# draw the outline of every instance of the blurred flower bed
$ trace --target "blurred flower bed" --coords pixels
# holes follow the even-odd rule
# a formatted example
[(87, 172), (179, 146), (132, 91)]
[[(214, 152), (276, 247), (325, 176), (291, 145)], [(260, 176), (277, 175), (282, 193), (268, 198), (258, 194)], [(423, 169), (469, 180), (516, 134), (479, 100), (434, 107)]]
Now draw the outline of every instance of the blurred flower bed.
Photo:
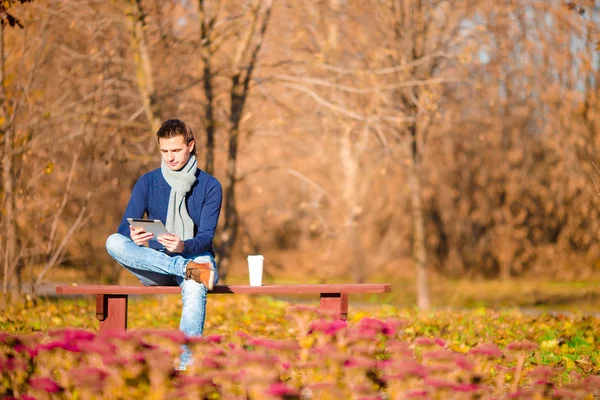
[[(507, 398), (538, 399), (590, 399), (600, 394), (599, 343), (593, 333), (600, 331), (599, 318), (588, 316), (545, 315), (529, 316), (514, 310), (500, 312), (486, 309), (422, 313), (383, 305), (352, 309), (348, 322), (336, 320), (312, 307), (257, 297), (231, 296), (210, 299), (204, 338), (187, 338), (175, 328), (179, 310), (175, 295), (168, 299), (139, 299), (130, 305), (131, 329), (124, 334), (97, 334), (91, 307), (84, 301), (45, 302), (16, 309), (4, 309), (0, 321), (2, 385), (0, 391), (2, 398), (29, 399), (62, 398), (67, 399), (162, 398), (219, 399), (502, 399)], [(195, 362), (186, 372), (175, 369), (182, 345), (189, 345), (195, 355)], [(162, 323), (164, 328), (149, 327)]]

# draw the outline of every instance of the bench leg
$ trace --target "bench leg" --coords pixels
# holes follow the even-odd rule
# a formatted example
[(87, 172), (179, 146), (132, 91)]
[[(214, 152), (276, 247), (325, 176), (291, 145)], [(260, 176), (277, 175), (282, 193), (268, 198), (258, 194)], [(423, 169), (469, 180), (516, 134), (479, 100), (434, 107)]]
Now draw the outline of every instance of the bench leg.
[(128, 295), (96, 295), (96, 315), (99, 322), (99, 331), (102, 333), (122, 331), (126, 331), (127, 327), (127, 311)]
[(341, 320), (346, 320), (348, 312), (348, 293), (320, 293), (320, 309), (326, 311), (331, 312), (338, 315)]

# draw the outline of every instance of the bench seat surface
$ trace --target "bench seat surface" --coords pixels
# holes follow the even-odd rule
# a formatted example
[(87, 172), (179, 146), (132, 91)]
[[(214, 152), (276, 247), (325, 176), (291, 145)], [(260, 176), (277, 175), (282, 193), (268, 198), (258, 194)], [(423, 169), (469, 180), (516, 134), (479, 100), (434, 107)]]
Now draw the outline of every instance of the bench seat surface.
[[(391, 291), (391, 284), (289, 284), (285, 285), (279, 284), (258, 286), (240, 285), (215, 285), (213, 289), (208, 293), (225, 294), (291, 294), (314, 293), (386, 293)], [(56, 286), (56, 293), (64, 295), (73, 294), (87, 294), (125, 295), (173, 294), (181, 293), (181, 288), (177, 286), (153, 286), (131, 285), (85, 285), (69, 286)]]

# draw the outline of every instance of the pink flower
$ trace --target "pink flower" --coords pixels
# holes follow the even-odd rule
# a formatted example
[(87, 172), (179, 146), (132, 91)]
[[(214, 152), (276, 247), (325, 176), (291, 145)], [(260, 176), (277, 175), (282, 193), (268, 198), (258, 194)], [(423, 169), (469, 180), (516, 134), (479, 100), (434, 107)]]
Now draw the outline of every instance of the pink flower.
[(517, 391), (509, 393), (507, 398), (517, 398), (530, 399), (534, 398), (534, 392), (530, 390), (526, 389), (518, 389)]
[(382, 332), (385, 336), (391, 337), (395, 336), (399, 329), (408, 325), (409, 325), (409, 322), (405, 320), (395, 319), (386, 319), (388, 320), (384, 321), (384, 326)]
[(236, 334), (239, 337), (243, 339), (248, 339), (252, 337), (252, 336), (245, 332), (241, 331), (237, 331)]
[(316, 332), (322, 332), (327, 335), (334, 336), (339, 331), (347, 327), (346, 321), (340, 320), (329, 321), (321, 319), (312, 323), (309, 329), (309, 334)]
[(86, 330), (80, 329), (68, 329), (64, 332), (64, 336), (65, 340), (70, 341), (88, 340), (92, 340), (94, 339), (96, 335), (92, 332)]
[(171, 330), (165, 329), (146, 329), (142, 330), (134, 331), (140, 338), (144, 336), (153, 336), (162, 337), (168, 339), (177, 344), (184, 344), (186, 337), (182, 331), (170, 329)]
[(468, 383), (458, 383), (460, 384), (455, 384), (451, 386), (454, 391), (470, 393), (480, 390), (480, 386), (476, 384)]
[(252, 339), (247, 342), (249, 345), (263, 347), (270, 349), (276, 350), (291, 349), (297, 349), (299, 346), (296, 341), (288, 340), (278, 340), (264, 339), (258, 338), (256, 339)]
[(450, 373), (454, 371), (455, 370), (455, 366), (451, 364), (443, 364), (438, 363), (434, 364), (428, 365), (426, 367), (430, 375), (433, 374), (441, 374)]
[(35, 389), (42, 390), (48, 393), (56, 393), (63, 390), (55, 381), (49, 378), (45, 377), (39, 378), (31, 378), (28, 382), (31, 387)]
[(297, 390), (288, 386), (284, 383), (280, 382), (277, 382), (270, 385), (265, 392), (267, 394), (273, 396), (277, 396), (281, 397), (286, 396), (297, 396), (298, 392)]
[(529, 371), (527, 375), (535, 379), (547, 381), (548, 380), (554, 375), (554, 372), (551, 367), (547, 366), (539, 366)]
[(373, 318), (366, 317), (361, 319), (357, 328), (356, 335), (358, 339), (371, 338), (379, 334), (382, 334), (388, 337), (391, 337), (395, 335), (401, 325), (405, 324), (407, 322), (396, 319), (390, 319), (386, 321), (383, 321)]
[(26, 351), (29, 355), (31, 359), (34, 359), (39, 354), (38, 347), (36, 346), (34, 347), (28, 347), (25, 349)]
[(127, 331), (103, 331), (98, 334), (99, 337), (105, 338), (109, 338), (121, 340), (126, 340), (130, 338), (130, 336)]
[(178, 384), (182, 386), (192, 386), (196, 387), (200, 386), (214, 386), (213, 381), (212, 383), (212, 378), (208, 377), (191, 375), (182, 375), (177, 378)]
[(543, 386), (549, 385), (552, 386), (552, 384), (549, 380), (543, 379), (538, 379), (533, 382), (534, 385)]
[(365, 317), (360, 320), (359, 325), (359, 329), (366, 329), (373, 330), (377, 332), (382, 332), (383, 330), (386, 326), (383, 322), (377, 319), (368, 317)]
[(23, 371), (27, 370), (28, 366), (26, 361), (21, 358), (17, 358), (11, 355), (4, 359), (0, 355), (0, 371), (4, 372), (5, 370), (10, 372), (15, 371)]
[(116, 344), (104, 340), (96, 339), (94, 340), (89, 340), (78, 342), (77, 346), (80, 351), (87, 354), (91, 353), (95, 353), (100, 355), (111, 354), (115, 354), (117, 350)]
[(553, 393), (553, 397), (551, 398), (562, 399), (575, 399), (580, 398), (578, 394), (567, 389), (561, 388), (556, 388)]
[(581, 382), (582, 386), (588, 390), (593, 390), (594, 392), (600, 389), (600, 376), (596, 375), (589, 375)]
[(459, 354), (455, 356), (454, 361), (456, 365), (457, 366), (462, 369), (466, 371), (471, 371), (473, 370), (475, 365), (468, 360), (464, 355), (460, 354)]
[(100, 368), (94, 367), (85, 367), (81, 368), (73, 368), (71, 371), (71, 377), (76, 385), (91, 388), (97, 391), (99, 391), (103, 388), (105, 381), (109, 374), (106, 370)]
[(570, 383), (575, 385), (580, 383), (582, 378), (581, 374), (580, 374), (573, 369), (574, 370), (571, 370), (568, 376), (569, 381)]
[(5, 332), (0, 332), (0, 343), (7, 343), (12, 342), (15, 338), (16, 337), (12, 335)]
[(437, 389), (445, 389), (450, 388), (452, 387), (452, 383), (445, 380), (432, 378), (426, 378), (423, 385), (428, 386)]
[(107, 354), (103, 354), (101, 355), (103, 363), (108, 366), (124, 366), (128, 364), (129, 360), (126, 358), (117, 354), (113, 354), (109, 353)]
[(311, 351), (317, 354), (323, 359), (328, 358), (335, 358), (335, 357), (340, 355), (337, 348), (333, 345), (329, 344), (324, 344), (326, 345), (318, 346), (314, 346)]
[(201, 365), (206, 368), (211, 369), (220, 369), (223, 365), (221, 361), (211, 357), (207, 357), (202, 360), (202, 361)]
[(273, 365), (273, 362), (277, 360), (277, 358), (266, 354), (264, 352), (244, 351), (246, 352), (241, 352), (239, 356), (241, 360), (245, 363), (249, 363), (251, 362), (259, 364), (268, 365)]
[(19, 353), (23, 352), (27, 350), (27, 347), (23, 343), (19, 341), (19, 342), (13, 345), (13, 349), (14, 351)]
[(225, 351), (221, 348), (211, 348), (206, 354), (209, 356), (220, 356), (225, 354)]
[(506, 348), (507, 350), (512, 351), (518, 352), (522, 351), (525, 352), (529, 352), (537, 349), (538, 347), (537, 343), (532, 342), (527, 340), (522, 340), (524, 341), (518, 341), (510, 343)]
[(414, 342), (416, 345), (425, 346), (432, 346), (436, 343), (435, 342), (433, 339), (425, 337), (419, 337), (415, 339)]
[(66, 351), (77, 353), (81, 352), (80, 347), (81, 343), (86, 343), (83, 341), (80, 342), (74, 339), (70, 340), (64, 339), (66, 338), (62, 338), (46, 343), (37, 345), (34, 351), (36, 355), (40, 352), (45, 351), (50, 351), (56, 349), (62, 349)]
[(411, 344), (407, 342), (393, 340), (389, 340), (386, 345), (386, 350), (390, 352), (394, 357), (399, 357), (410, 358), (414, 357), (414, 353), (411, 348), (410, 349)]
[(65, 329), (57, 329), (49, 332), (49, 336), (53, 337), (58, 336), (62, 337), (67, 342), (71, 341), (84, 340), (92, 340), (96, 335), (92, 332), (83, 329), (71, 328)]
[(223, 339), (221, 335), (211, 335), (203, 337), (197, 336), (187, 336), (185, 340), (186, 344), (201, 343), (216, 344), (221, 343), (222, 339)]
[(151, 343), (149, 343), (145, 340), (141, 339), (139, 342), (139, 346), (144, 350), (156, 350), (160, 347), (158, 345)]
[(206, 337), (205, 338), (206, 342), (213, 343), (221, 343), (222, 339), (222, 335), (218, 335), (214, 334), (216, 335), (210, 335)]
[(423, 378), (428, 375), (428, 370), (424, 366), (413, 360), (406, 360), (391, 365), (387, 368), (392, 372), (387, 374), (382, 377), (382, 380), (386, 381), (399, 380), (403, 380), (409, 377), (418, 377)]
[(406, 397), (409, 398), (428, 398), (429, 396), (429, 392), (426, 390), (418, 389), (414, 389), (416, 390), (410, 390), (405, 393)]
[(145, 363), (146, 359), (145, 355), (143, 353), (139, 352), (135, 353), (131, 356), (131, 358), (132, 360), (138, 363)]
[(344, 361), (343, 366), (349, 368), (361, 368), (370, 369), (376, 366), (377, 362), (375, 360), (363, 357), (354, 357), (352, 358), (348, 358), (348, 359)]
[(215, 373), (215, 375), (220, 381), (225, 380), (233, 382), (240, 382), (243, 380), (247, 380), (247, 376), (252, 374), (248, 374), (245, 370), (237, 371), (238, 372), (229, 371), (223, 371), (223, 370)]
[(438, 338), (434, 339), (425, 337), (420, 337), (415, 339), (414, 343), (417, 345), (426, 347), (427, 346), (432, 346), (437, 345), (441, 347), (445, 347), (446, 346), (446, 342), (441, 339)]
[(392, 367), (394, 362), (394, 360), (390, 359), (384, 359), (386, 360), (381, 360), (377, 361), (376, 367), (379, 369), (384, 369), (388, 367)]
[(443, 349), (440, 350), (432, 351), (424, 353), (423, 355), (423, 359), (426, 360), (434, 360), (439, 362), (452, 361), (454, 360), (455, 354), (451, 351)]
[(501, 357), (502, 353), (501, 349), (495, 344), (490, 342), (491, 343), (487, 343), (481, 344), (469, 350), (469, 354), (474, 355), (479, 355), (484, 356), (490, 359), (495, 359)]
[(36, 352), (47, 351), (52, 350), (56, 348), (61, 348), (65, 344), (64, 340), (60, 339), (62, 340), (57, 340), (46, 343), (40, 344), (36, 346)]

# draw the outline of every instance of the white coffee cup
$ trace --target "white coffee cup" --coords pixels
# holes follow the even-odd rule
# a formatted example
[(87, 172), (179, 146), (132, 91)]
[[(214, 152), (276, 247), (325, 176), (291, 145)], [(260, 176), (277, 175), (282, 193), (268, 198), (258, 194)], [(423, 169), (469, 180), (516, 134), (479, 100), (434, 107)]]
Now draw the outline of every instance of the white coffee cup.
[(248, 262), (249, 274), (249, 280), (250, 286), (262, 286), (262, 281), (264, 258), (262, 255), (249, 255), (247, 258)]

